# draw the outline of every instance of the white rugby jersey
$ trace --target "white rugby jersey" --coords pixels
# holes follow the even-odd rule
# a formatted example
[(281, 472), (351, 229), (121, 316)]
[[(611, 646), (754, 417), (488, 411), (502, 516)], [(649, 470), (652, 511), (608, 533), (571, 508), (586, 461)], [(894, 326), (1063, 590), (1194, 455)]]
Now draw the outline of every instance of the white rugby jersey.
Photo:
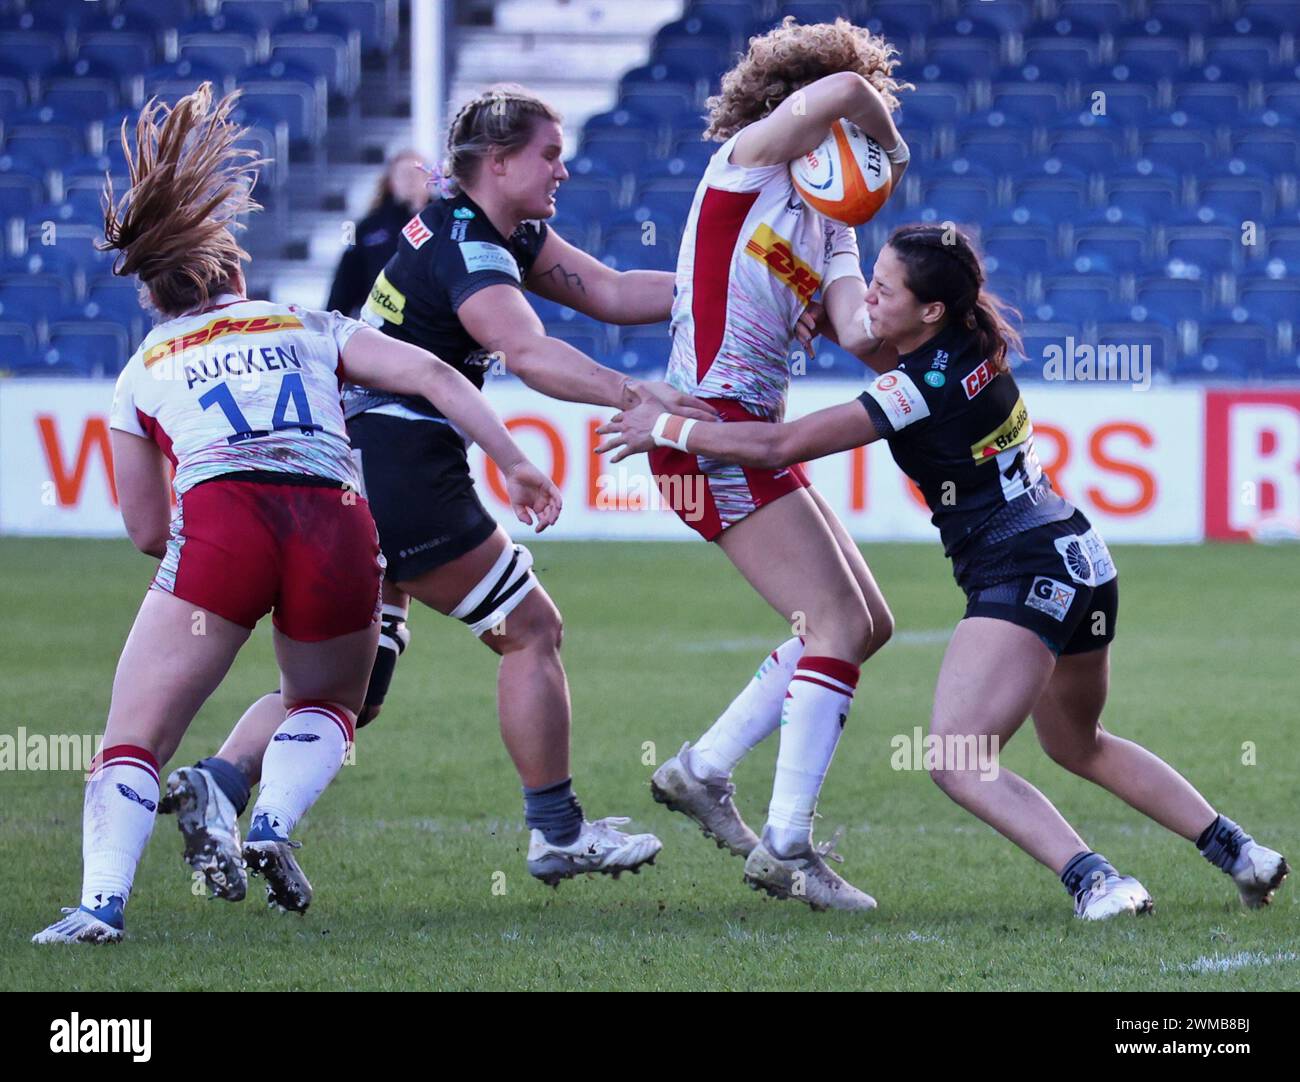
[(825, 218), (803, 202), (794, 189), (787, 164), (744, 167), (728, 163), (739, 133), (726, 141), (711, 158), (696, 192), (679, 251), (672, 319), (673, 342), (666, 380), (678, 390), (693, 395), (737, 400), (752, 412), (773, 421), (783, 418), (790, 375), (788, 357), (797, 321), (818, 289), (830, 257), (839, 252), (859, 253), (853, 228)]
[(231, 472), (256, 471), (314, 475), (358, 485), (340, 402), (342, 379), (341, 350), (362, 323), (340, 315), (222, 294), (202, 310), (156, 325), (129, 361), (117, 380), (110, 420), (111, 427), (154, 440), (176, 465), (175, 489), (178, 496), (199, 482)]

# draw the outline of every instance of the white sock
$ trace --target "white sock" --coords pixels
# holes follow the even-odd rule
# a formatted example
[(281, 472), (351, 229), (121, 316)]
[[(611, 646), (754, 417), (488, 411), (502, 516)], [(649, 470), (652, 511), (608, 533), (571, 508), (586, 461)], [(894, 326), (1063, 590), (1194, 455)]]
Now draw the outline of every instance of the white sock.
[(86, 785), (83, 812), (83, 878), (81, 904), (90, 909), (96, 908), (115, 895), (125, 900), (129, 897), (135, 872), (153, 828), (159, 796), (158, 765), (153, 754), (134, 745), (118, 744), (103, 749)]
[(778, 856), (786, 856), (809, 845), (817, 799), (848, 714), (859, 675), (859, 667), (844, 660), (804, 655), (799, 662), (784, 700), (781, 722), (782, 729), (774, 784), (765, 833)]
[(354, 734), (354, 719), (349, 713), (332, 703), (307, 702), (290, 709), (264, 753), (258, 798), (251, 816), (266, 815), (272, 827), (279, 836), (287, 839), (297, 823), (338, 773)]
[(795, 637), (783, 643), (766, 657), (752, 679), (691, 749), (691, 767), (702, 775), (728, 777), (741, 759), (780, 726), (782, 705), (787, 688), (803, 649), (803, 639)]

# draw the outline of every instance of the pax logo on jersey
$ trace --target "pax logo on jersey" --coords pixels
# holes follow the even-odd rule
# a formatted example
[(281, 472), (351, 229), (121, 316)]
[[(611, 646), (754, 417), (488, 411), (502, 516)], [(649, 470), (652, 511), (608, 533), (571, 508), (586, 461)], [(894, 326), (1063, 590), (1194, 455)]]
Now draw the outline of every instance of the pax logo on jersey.
[(985, 360), (963, 379), (963, 387), (968, 400), (972, 399), (989, 384), (997, 373), (989, 361)]
[(971, 447), (971, 453), (976, 462), (991, 458), (1010, 447), (1023, 443), (1033, 433), (1024, 399), (1019, 397), (1006, 420), (996, 429)]
[(297, 317), (272, 315), (241, 319), (224, 317), (213, 320), (196, 330), (150, 347), (144, 354), (143, 362), (146, 369), (160, 361), (193, 348), (203, 346), (223, 336), (231, 334), (250, 334), (297, 329), (302, 329), (303, 325)]
[(820, 285), (821, 277), (806, 263), (794, 254), (789, 242), (774, 231), (765, 223), (761, 223), (745, 245), (745, 252), (766, 265), (773, 275), (786, 284), (806, 304)]
[(923, 396), (907, 374), (899, 370), (880, 375), (867, 389), (867, 393), (877, 402), (896, 431), (929, 416), (929, 409)]
[(411, 244), (413, 248), (418, 249), (434, 235), (417, 215), (408, 222), (402, 229), (402, 234)]

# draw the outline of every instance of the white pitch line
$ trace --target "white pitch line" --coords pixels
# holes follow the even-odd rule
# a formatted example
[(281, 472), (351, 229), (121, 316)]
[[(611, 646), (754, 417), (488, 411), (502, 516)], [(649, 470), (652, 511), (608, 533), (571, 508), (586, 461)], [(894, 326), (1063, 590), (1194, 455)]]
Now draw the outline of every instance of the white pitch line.
[(1267, 954), (1256, 951), (1247, 951), (1225, 956), (1219, 955), (1199, 957), (1192, 962), (1170, 966), (1161, 961), (1161, 972), (1174, 971), (1204, 973), (1222, 973), (1249, 966), (1266, 966), (1275, 964), (1300, 961), (1300, 954), (1290, 951)]

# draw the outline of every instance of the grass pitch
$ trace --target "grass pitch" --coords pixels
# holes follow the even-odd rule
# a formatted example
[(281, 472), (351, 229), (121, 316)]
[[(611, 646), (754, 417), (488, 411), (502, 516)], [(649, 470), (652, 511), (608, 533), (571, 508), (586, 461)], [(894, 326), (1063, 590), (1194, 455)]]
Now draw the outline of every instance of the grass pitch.
[[(1046, 792), (1091, 844), (1153, 891), (1154, 916), (1084, 926), (1053, 876), (947, 799), (924, 774), (891, 770), (891, 737), (925, 725), (946, 634), (961, 614), (961, 599), (937, 546), (873, 544), (864, 550), (896, 614), (899, 636), (868, 664), (822, 799), (819, 836), (844, 823), (843, 872), (881, 902), (872, 915), (819, 914), (757, 895), (741, 885), (742, 865), (649, 798), (651, 766), (703, 730), (787, 630), (711, 547), (700, 544), (537, 543), (539, 574), (566, 616), (565, 654), (574, 702), (574, 781), (589, 816), (626, 814), (665, 840), (657, 865), (637, 877), (580, 879), (550, 891), (527, 876), (519, 787), (495, 728), (495, 659), (458, 624), (420, 609), (382, 719), (359, 734), (356, 756), (297, 831), (317, 898), (304, 919), (267, 911), (256, 879), (244, 903), (210, 902), (192, 892), (173, 819), (161, 818), (136, 879), (125, 945), (104, 949), (36, 949), (27, 939), (79, 895), (81, 775), (70, 772), (0, 772), (0, 989), (37, 989), (1279, 989), (1300, 987), (1300, 882), (1287, 882), (1270, 910), (1244, 912), (1230, 883), (1183, 841), (1046, 759), (1027, 725), (1002, 758)], [(1222, 809), (1268, 845), (1300, 857), (1300, 636), (1294, 631), (1300, 567), (1295, 548), (1116, 547), (1123, 589), (1106, 726), (1164, 755)], [(154, 565), (123, 542), (0, 539), (0, 732), (101, 733), (117, 656)], [(267, 631), (260, 629), (189, 731), (175, 763), (210, 754), (247, 704), (277, 683)], [(737, 772), (739, 806), (753, 826), (763, 821), (777, 742), (770, 739)]]

